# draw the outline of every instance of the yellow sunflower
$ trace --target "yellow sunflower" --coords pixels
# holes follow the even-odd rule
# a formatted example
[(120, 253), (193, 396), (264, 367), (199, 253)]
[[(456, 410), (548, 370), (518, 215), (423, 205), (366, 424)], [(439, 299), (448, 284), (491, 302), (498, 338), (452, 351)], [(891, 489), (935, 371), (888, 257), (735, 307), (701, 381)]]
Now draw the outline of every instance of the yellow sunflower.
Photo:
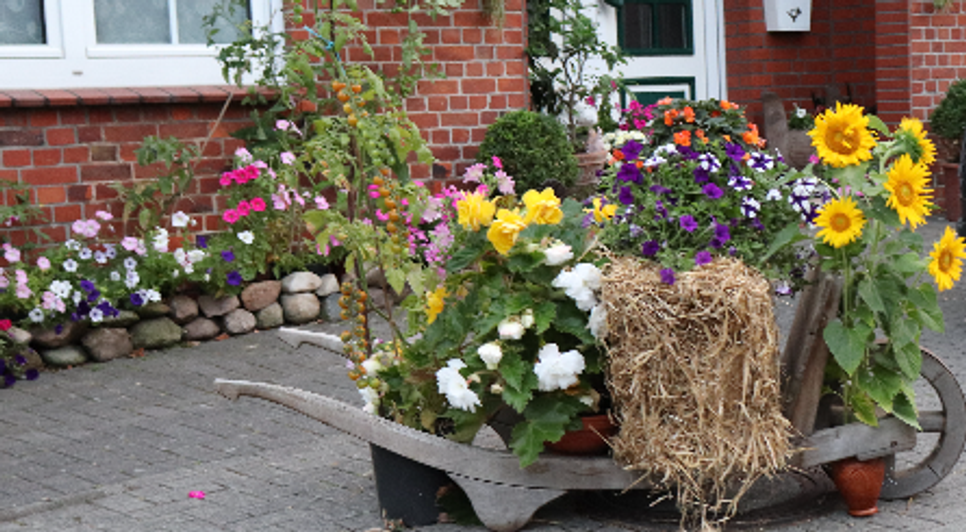
[(862, 114), (863, 108), (852, 104), (843, 104), (837, 102), (835, 111), (828, 109), (815, 119), (815, 128), (807, 133), (813, 138), (812, 143), (822, 161), (831, 166), (838, 168), (854, 165), (872, 158), (871, 150), (875, 147), (876, 141), (868, 127), (868, 117)]
[(817, 237), (822, 237), (824, 242), (831, 245), (835, 248), (840, 248), (852, 242), (861, 234), (865, 221), (864, 213), (858, 208), (854, 199), (850, 197), (832, 200), (819, 209), (815, 224), (823, 229), (817, 233)]
[(936, 150), (934, 143), (928, 139), (922, 123), (918, 118), (903, 118), (899, 126), (894, 135), (897, 142), (901, 144), (911, 156), (914, 161), (927, 166), (932, 164), (935, 160)]
[(915, 164), (909, 154), (903, 154), (892, 166), (888, 173), (888, 180), (883, 187), (891, 193), (887, 201), (887, 205), (898, 213), (901, 223), (908, 223), (913, 230), (919, 225), (926, 223), (925, 216), (930, 213), (932, 189), (927, 188), (929, 172), (923, 163)]
[(933, 259), (929, 265), (929, 273), (935, 278), (939, 291), (947, 290), (953, 287), (953, 282), (960, 279), (962, 267), (962, 259), (966, 257), (966, 243), (962, 237), (958, 237), (948, 225), (941, 240), (935, 244), (934, 251), (929, 254)]

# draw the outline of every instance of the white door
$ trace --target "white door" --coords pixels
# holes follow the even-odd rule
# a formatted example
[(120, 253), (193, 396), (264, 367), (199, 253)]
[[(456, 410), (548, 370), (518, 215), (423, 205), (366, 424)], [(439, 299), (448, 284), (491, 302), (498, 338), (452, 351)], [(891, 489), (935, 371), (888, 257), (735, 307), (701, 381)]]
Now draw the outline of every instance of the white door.
[(724, 49), (723, 0), (606, 0), (610, 3), (600, 3), (597, 12), (597, 19), (602, 37), (609, 43), (618, 44), (628, 57), (628, 64), (621, 68), (626, 87), (644, 104), (649, 104), (665, 96), (680, 97), (691, 99), (727, 98), (724, 68)]

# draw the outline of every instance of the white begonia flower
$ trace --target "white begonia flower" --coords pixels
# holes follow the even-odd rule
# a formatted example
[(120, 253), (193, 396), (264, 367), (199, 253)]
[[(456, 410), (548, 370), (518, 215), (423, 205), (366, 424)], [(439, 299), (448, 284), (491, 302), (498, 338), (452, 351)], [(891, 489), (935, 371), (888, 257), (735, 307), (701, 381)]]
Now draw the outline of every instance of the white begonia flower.
[(524, 328), (528, 329), (534, 325), (535, 321), (533, 310), (528, 308), (524, 311), (520, 317), (520, 321)]
[(559, 347), (555, 344), (551, 343), (543, 346), (538, 353), (539, 360), (534, 366), (534, 372), (538, 378), (538, 388), (542, 391), (564, 390), (578, 382), (578, 376), (585, 368), (585, 361), (583, 356), (575, 349), (560, 354)]
[(374, 358), (370, 358), (360, 363), (361, 367), (365, 370), (368, 375), (374, 375), (385, 368), (383, 365), (378, 359)]
[(506, 340), (518, 340), (522, 338), (526, 329), (521, 322), (519, 317), (513, 316), (509, 318), (505, 319), (498, 324), (498, 332), (501, 339)]
[(544, 251), (546, 265), (555, 266), (563, 264), (572, 259), (574, 255), (570, 246), (562, 242), (558, 241), (556, 243)]
[(589, 395), (584, 395), (579, 398), (579, 401), (583, 404), (589, 407), (593, 407), (594, 403), (595, 402), (593, 397)]
[(180, 228), (187, 227), (191, 220), (189, 215), (188, 215), (182, 211), (178, 211), (172, 215), (171, 222), (173, 227)]
[(436, 375), (438, 383), (438, 389), (440, 393), (445, 395), (449, 404), (455, 408), (471, 412), (475, 412), (477, 406), (483, 406), (477, 394), (470, 389), (466, 379), (458, 372), (467, 366), (462, 360), (456, 359), (452, 359), (448, 361), (447, 366), (437, 371)]
[(595, 339), (600, 340), (606, 336), (607, 332), (607, 311), (604, 304), (598, 304), (592, 308), (587, 325)]
[(377, 413), (377, 409), (380, 402), (380, 397), (378, 392), (367, 385), (366, 387), (357, 389), (364, 402), (363, 411), (369, 414), (375, 415)]
[(478, 354), (486, 365), (487, 369), (492, 370), (496, 369), (503, 356), (501, 347), (496, 342), (490, 342), (480, 346), (477, 351)]
[(595, 265), (588, 263), (577, 264), (572, 270), (562, 271), (552, 282), (552, 286), (564, 289), (567, 296), (573, 299), (580, 310), (587, 311), (591, 310), (597, 303), (594, 291), (599, 289), (601, 285), (601, 271)]
[(29, 312), (28, 316), (30, 320), (36, 323), (42, 322), (44, 319), (44, 314), (42, 309), (38, 307), (39, 308), (35, 308)]
[(254, 240), (255, 237), (252, 231), (243, 231), (245, 232), (238, 233), (237, 236), (240, 240), (246, 244), (251, 244)]

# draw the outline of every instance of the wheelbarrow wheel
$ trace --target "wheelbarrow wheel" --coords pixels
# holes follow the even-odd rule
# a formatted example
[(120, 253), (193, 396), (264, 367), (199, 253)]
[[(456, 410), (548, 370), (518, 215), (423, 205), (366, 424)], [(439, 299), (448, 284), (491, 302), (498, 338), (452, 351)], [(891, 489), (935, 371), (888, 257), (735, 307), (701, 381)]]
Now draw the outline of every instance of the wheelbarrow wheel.
[[(938, 434), (931, 449), (922, 449), (918, 446), (909, 453), (888, 457), (886, 475), (880, 498), (890, 500), (907, 498), (931, 488), (943, 479), (957, 463), (966, 442), (966, 401), (962, 390), (954, 375), (940, 359), (922, 347), (922, 364), (920, 372), (925, 384), (933, 389), (940, 403), (939, 408), (919, 410), (919, 421), (923, 434)], [(905, 457), (911, 453), (912, 458)]]

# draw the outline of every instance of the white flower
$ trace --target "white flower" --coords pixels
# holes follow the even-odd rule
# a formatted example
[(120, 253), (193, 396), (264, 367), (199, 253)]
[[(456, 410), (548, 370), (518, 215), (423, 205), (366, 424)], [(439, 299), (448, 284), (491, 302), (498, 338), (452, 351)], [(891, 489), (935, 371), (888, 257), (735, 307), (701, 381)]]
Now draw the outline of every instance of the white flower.
[(54, 280), (49, 286), (49, 290), (56, 296), (61, 299), (65, 299), (71, 295), (72, 289), (70, 282), (61, 280)]
[(493, 370), (496, 369), (503, 356), (502, 350), (498, 344), (494, 342), (490, 342), (480, 346), (477, 351), (478, 354), (486, 365), (487, 369)]
[(375, 390), (368, 386), (362, 388), (358, 388), (358, 391), (364, 402), (363, 411), (370, 414), (376, 414), (380, 399), (379, 393)]
[(145, 300), (152, 302), (160, 302), (162, 298), (160, 293), (156, 290), (152, 289), (145, 290)]
[(190, 216), (182, 211), (178, 211), (172, 215), (171, 220), (172, 226), (178, 228), (182, 228), (187, 227), (190, 221)]
[(79, 291), (74, 291), (72, 295), (72, 299), (74, 304), (76, 305), (80, 304), (81, 300), (85, 298), (84, 297), (83, 294)]
[(766, 195), (765, 199), (769, 201), (774, 201), (782, 199), (782, 193), (777, 189), (770, 189)]
[(104, 244), (105, 251), (105, 255), (106, 255), (108, 259), (112, 259), (117, 256), (116, 245), (114, 244)]
[(168, 251), (169, 240), (169, 236), (167, 230), (163, 228), (160, 228), (157, 234), (153, 237), (152, 242), (153, 247), (156, 251), (164, 253)]
[(579, 309), (585, 311), (592, 309), (598, 303), (593, 292), (601, 287), (601, 270), (591, 263), (580, 263), (570, 270), (560, 272), (552, 282), (552, 286), (564, 289), (567, 296), (574, 299)]
[(801, 118), (805, 118), (807, 115), (807, 111), (803, 108), (796, 108), (795, 115), (796, 113), (796, 117)]
[(521, 322), (519, 317), (513, 316), (500, 322), (498, 326), (498, 332), (501, 339), (508, 340), (517, 340), (521, 339), (525, 331), (525, 328)]
[(84, 260), (88, 260), (92, 258), (93, 254), (93, 251), (89, 248), (85, 247), (80, 250), (78, 255), (80, 259)]
[(238, 233), (237, 236), (240, 240), (246, 244), (251, 244), (254, 240), (254, 234), (250, 231), (243, 231), (245, 232)]
[(206, 255), (205, 251), (198, 249), (193, 249), (187, 253), (187, 258), (189, 262), (194, 263), (201, 261)]
[(599, 340), (606, 336), (607, 332), (607, 311), (604, 304), (598, 304), (592, 309), (589, 317), (587, 326), (594, 337)]
[(478, 395), (469, 388), (467, 381), (458, 371), (467, 366), (462, 360), (456, 359), (452, 359), (448, 361), (447, 366), (437, 371), (436, 375), (438, 383), (438, 389), (440, 393), (445, 395), (449, 404), (455, 408), (465, 410), (471, 412), (475, 412), (476, 406), (482, 406)]
[(503, 393), (504, 389), (504, 387), (498, 383), (493, 383), (490, 388), (490, 392), (494, 394), (495, 395), (499, 395)]
[(92, 322), (97, 323), (101, 322), (103, 319), (103, 312), (101, 309), (95, 307), (95, 308), (91, 309), (89, 313), (89, 317)]
[(124, 261), (124, 265), (127, 270), (135, 270), (138, 264), (137, 260), (132, 257), (127, 257)]
[(129, 270), (126, 276), (125, 281), (125, 285), (129, 288), (134, 288), (140, 283), (140, 278), (137, 272), (133, 270)]
[(173, 255), (175, 259), (180, 265), (184, 266), (187, 262), (187, 252), (183, 248), (179, 248), (174, 251)]
[(94, 254), (94, 258), (97, 263), (100, 264), (104, 264), (108, 262), (108, 257), (106, 253), (102, 251), (96, 251)]
[(116, 271), (111, 271), (109, 275), (111, 281), (115, 281), (116, 282), (120, 280), (121, 278), (120, 273)]
[(35, 308), (29, 312), (28, 316), (30, 320), (36, 323), (41, 323), (44, 319), (44, 314), (42, 309), (38, 307), (39, 308)]
[(535, 321), (533, 310), (528, 308), (524, 311), (520, 317), (520, 321), (524, 328), (528, 329), (534, 325)]
[(538, 353), (539, 360), (534, 366), (534, 372), (538, 378), (538, 388), (542, 391), (551, 391), (559, 389), (566, 389), (578, 382), (578, 375), (585, 369), (585, 361), (583, 356), (576, 350), (560, 353), (559, 348), (556, 344), (550, 343), (542, 347)]
[(72, 251), (76, 251), (80, 249), (80, 244), (77, 240), (73, 239), (70, 239), (66, 241), (64, 245), (68, 249)]
[(380, 361), (375, 358), (369, 358), (361, 363), (361, 367), (365, 370), (366, 374), (370, 375), (374, 375), (380, 371), (385, 368)]
[(184, 272), (190, 274), (194, 272), (194, 268), (193, 264), (189, 262), (183, 265)]
[(68, 259), (64, 261), (63, 266), (64, 270), (71, 273), (76, 272), (78, 266), (77, 262), (73, 259)]
[(546, 265), (555, 266), (563, 264), (572, 259), (574, 255), (570, 246), (562, 242), (558, 242), (544, 251)]

